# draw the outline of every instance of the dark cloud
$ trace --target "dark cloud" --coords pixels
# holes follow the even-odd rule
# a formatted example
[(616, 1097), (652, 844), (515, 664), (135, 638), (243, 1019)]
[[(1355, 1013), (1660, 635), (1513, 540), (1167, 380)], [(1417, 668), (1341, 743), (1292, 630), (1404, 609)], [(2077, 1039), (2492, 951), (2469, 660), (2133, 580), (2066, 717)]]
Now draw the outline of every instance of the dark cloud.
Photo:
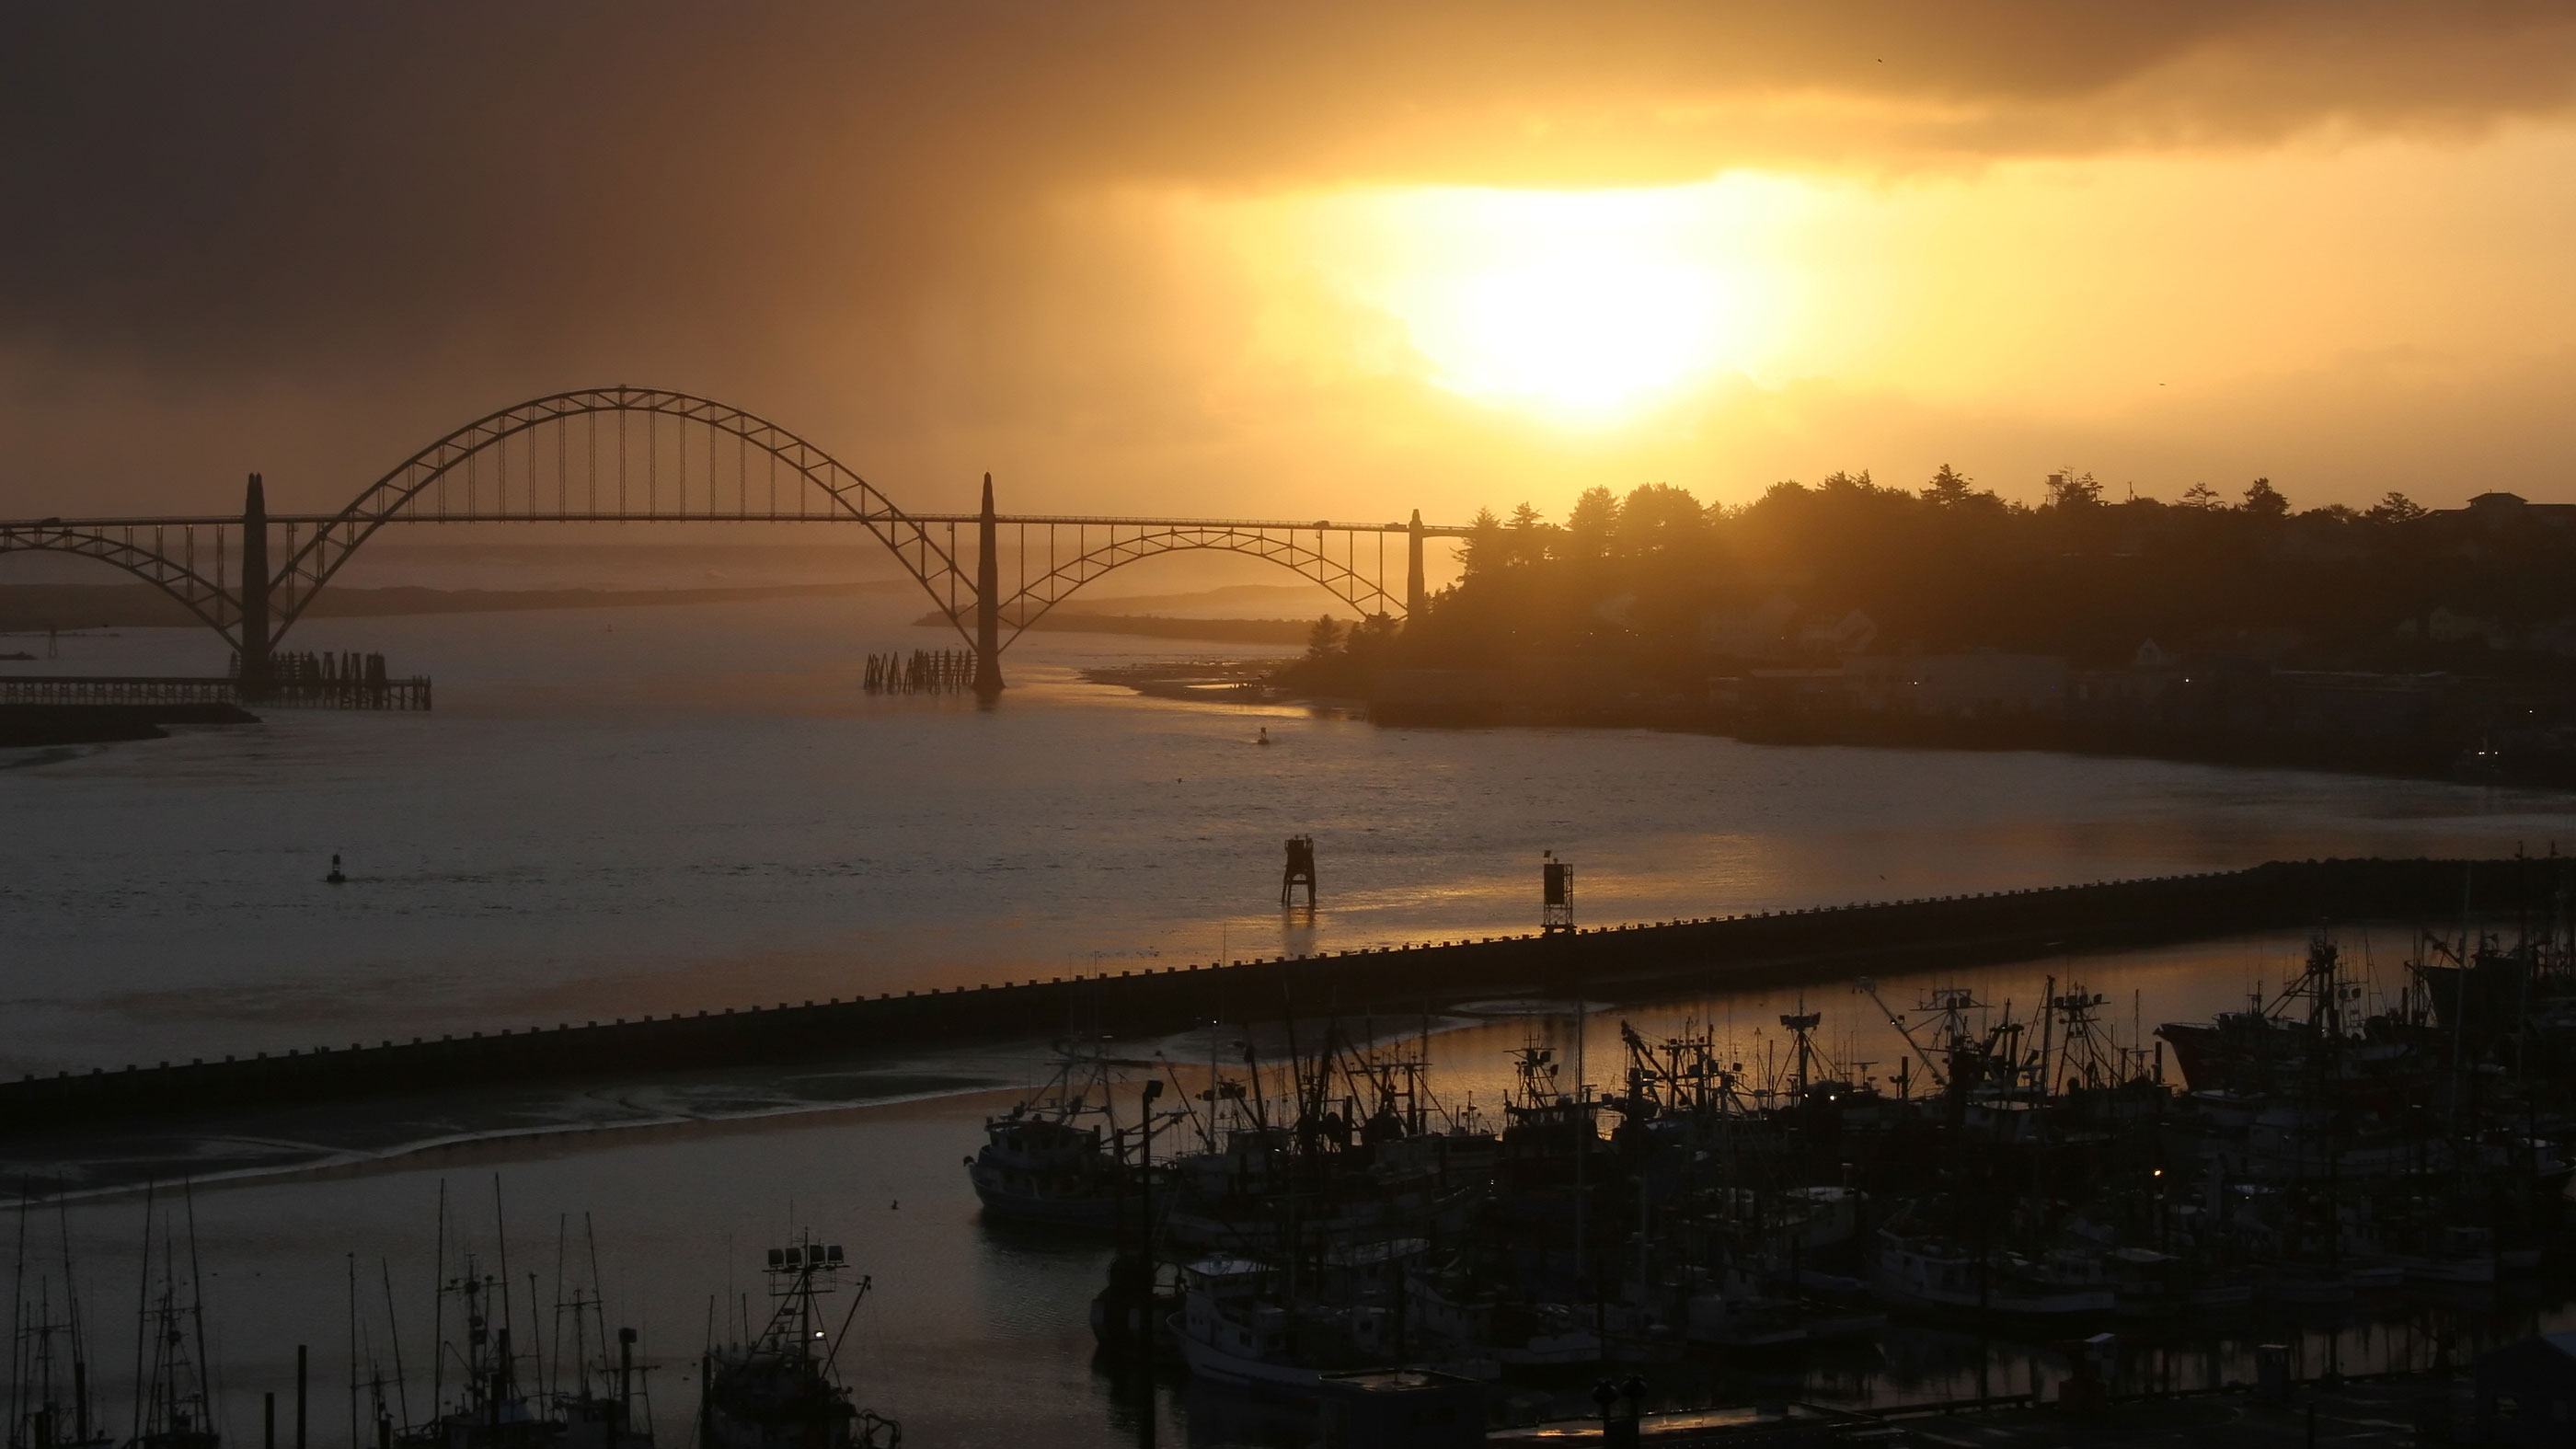
[[(113, 346), (236, 346), (264, 335), (423, 339), (460, 311), (623, 312), (650, 287), (670, 316), (628, 324), (651, 333), (699, 311), (765, 314), (814, 302), (784, 284), (863, 294), (888, 286), (890, 268), (967, 271), (1015, 249), (993, 234), (1021, 200), (1050, 186), (1129, 177), (1210, 185), (1377, 179), (1574, 183), (1698, 176), (1734, 160), (1822, 153), (1863, 164), (2128, 145), (2265, 139), (2311, 125), (2468, 126), (2568, 100), (2576, 11), (2549, 5), (2060, 4), (1203, 6), (1185, 4), (14, 6), (0, 81), (0, 187), (17, 219), (0, 239), (0, 325)], [(1795, 96), (1842, 103), (1779, 109)]]
[(1748, 161), (1885, 169), (2136, 147), (2256, 145), (2312, 129), (2470, 131), (2567, 105), (2576, 68), (2576, 9), (2550, 4), (2193, 3), (1557, 4), (499, 4), (12, 5), (0, 43), (0, 351), (21, 435), (34, 397), (95, 373), (102, 397), (280, 381), (311, 394), (426, 390), (428, 416), (555, 383), (675, 376), (796, 401), (866, 391), (886, 413), (921, 407), (940, 366), (1007, 384), (1068, 344), (1024, 330), (1037, 276), (1080, 287), (1050, 262), (1046, 202), (1071, 190), (1124, 182), (1225, 188), (1377, 181), (1574, 185), (1680, 180)]

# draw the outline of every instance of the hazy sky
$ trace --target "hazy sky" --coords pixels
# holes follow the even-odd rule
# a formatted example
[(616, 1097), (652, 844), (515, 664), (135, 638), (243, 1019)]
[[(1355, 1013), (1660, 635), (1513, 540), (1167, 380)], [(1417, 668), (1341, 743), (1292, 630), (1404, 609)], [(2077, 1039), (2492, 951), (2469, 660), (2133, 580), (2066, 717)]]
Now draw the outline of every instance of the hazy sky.
[(1559, 514), (1580, 487), (1668, 481), (1721, 500), (1845, 467), (1915, 484), (1944, 460), (2014, 497), (2063, 464), (2160, 496), (2269, 475), (2303, 506), (2402, 489), (2443, 506), (2488, 486), (2576, 498), (2576, 5), (2467, 3), (1303, 4), (12, 4), (0, 53), (0, 513), (226, 508), (255, 468), (283, 506), (328, 508), (450, 426), (527, 395), (620, 381), (689, 389), (753, 408), (813, 438), (904, 503), (957, 508), (989, 468), (1008, 508), (1437, 519), (1528, 500)]

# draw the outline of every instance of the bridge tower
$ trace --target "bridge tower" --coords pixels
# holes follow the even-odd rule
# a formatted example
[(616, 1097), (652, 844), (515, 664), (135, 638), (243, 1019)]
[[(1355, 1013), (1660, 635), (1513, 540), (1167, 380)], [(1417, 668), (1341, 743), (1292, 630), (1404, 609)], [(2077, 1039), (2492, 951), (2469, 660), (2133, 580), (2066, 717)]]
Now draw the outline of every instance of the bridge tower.
[(248, 476), (243, 521), (241, 604), (239, 619), (240, 651), (239, 693), (244, 700), (255, 701), (264, 697), (270, 676), (270, 575), (268, 561), (268, 527), (262, 475), (254, 472)]
[(1420, 618), (1425, 602), (1424, 547), (1425, 529), (1419, 508), (1413, 510), (1407, 529), (1407, 553), (1408, 573), (1406, 603), (1408, 625)]
[(979, 526), (977, 572), (975, 693), (988, 702), (998, 696), (1004, 687), (999, 661), (999, 581), (996, 514), (991, 473), (984, 474)]

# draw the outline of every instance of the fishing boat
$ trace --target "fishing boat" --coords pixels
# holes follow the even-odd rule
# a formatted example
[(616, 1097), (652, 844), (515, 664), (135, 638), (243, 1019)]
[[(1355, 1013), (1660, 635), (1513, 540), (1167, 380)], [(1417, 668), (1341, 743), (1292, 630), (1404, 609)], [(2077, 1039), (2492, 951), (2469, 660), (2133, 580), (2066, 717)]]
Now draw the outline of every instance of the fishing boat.
[(26, 1288), (29, 1204), (21, 1203), (19, 1269), (12, 1371), (13, 1403), (8, 1442), (11, 1449), (104, 1449), (113, 1442), (94, 1411), (76, 1279), (73, 1272), (67, 1223), (64, 1230), (61, 1255), (62, 1284), (59, 1302), (51, 1276), (40, 1271), (32, 1298)]
[(127, 1449), (220, 1449), (220, 1435), (214, 1427), (206, 1371), (206, 1334), (192, 1206), (188, 1210), (187, 1271), (180, 1273), (176, 1240), (169, 1224), (163, 1222), (158, 1247), (158, 1287), (154, 1287), (154, 1200), (148, 1192), (145, 1205), (144, 1296), (139, 1308), (139, 1334), (150, 1346), (144, 1378), (138, 1385), (135, 1431)]
[[(541, 1449), (555, 1441), (560, 1429), (524, 1387), (518, 1370), (523, 1356), (513, 1346), (507, 1276), (485, 1271), (478, 1256), (467, 1252), (458, 1271), (440, 1281), (437, 1297), (437, 1370), (432, 1391), (436, 1409), (428, 1422), (408, 1428), (397, 1437), (404, 1449)], [(445, 1371), (451, 1361), (463, 1370), (450, 1397)], [(442, 1195), (442, 1259), (446, 1230)]]
[(772, 1311), (764, 1327), (736, 1343), (708, 1346), (701, 1361), (700, 1449), (892, 1449), (902, 1441), (901, 1424), (856, 1405), (837, 1367), (838, 1351), (872, 1281), (864, 1275), (855, 1280), (850, 1307), (833, 1326), (822, 1310), (821, 1300), (835, 1292), (848, 1266), (842, 1246), (800, 1238), (794, 1245), (767, 1250), (765, 1268)]
[(1137, 1190), (1142, 1164), (1127, 1161), (1126, 1132), (1119, 1125), (1114, 1091), (1120, 1069), (1153, 1069), (1155, 1063), (1115, 1059), (1097, 1052), (1066, 1052), (1041, 1090), (985, 1123), (986, 1144), (964, 1164), (984, 1211), (996, 1219), (1106, 1232), (1115, 1231)]

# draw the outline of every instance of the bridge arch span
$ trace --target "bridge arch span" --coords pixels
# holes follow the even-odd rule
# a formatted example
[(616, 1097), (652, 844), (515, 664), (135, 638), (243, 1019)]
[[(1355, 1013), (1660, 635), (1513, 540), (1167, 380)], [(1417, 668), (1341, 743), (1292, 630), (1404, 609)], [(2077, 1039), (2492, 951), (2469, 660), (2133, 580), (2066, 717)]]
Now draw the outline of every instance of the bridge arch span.
[[(908, 513), (814, 443), (741, 408), (677, 390), (621, 386), (559, 392), (487, 413), (419, 449), (333, 514), (286, 514), (268, 510), (258, 475), (253, 474), (240, 515), (0, 520), (0, 551), (49, 550), (96, 558), (156, 585), (238, 649), (244, 693), (266, 687), (269, 654), (357, 550), (389, 523), (664, 522), (838, 522), (862, 525), (892, 553), (977, 657), (978, 692), (1001, 688), (1000, 651), (1071, 594), (1110, 571), (1148, 558), (1181, 551), (1222, 551), (1265, 560), (1311, 581), (1364, 616), (1410, 614), (1424, 596), (1423, 542), (1467, 529), (1407, 524), (997, 515), (989, 474), (978, 513)], [(1017, 588), (1004, 585), (1004, 535)]]
[[(1252, 525), (1217, 522), (1139, 523), (1104, 523), (1112, 535), (1105, 544), (1086, 541), (1072, 557), (1051, 565), (1004, 600), (999, 611), (1012, 641), (1083, 586), (1116, 569), (1154, 557), (1189, 551), (1229, 552), (1275, 563), (1318, 585), (1363, 616), (1402, 616), (1406, 602), (1388, 588), (1384, 558), (1360, 557), (1356, 534), (1346, 527), (1303, 530), (1289, 525)], [(1325, 537), (1339, 531), (1348, 546), (1337, 557)], [(1379, 550), (1388, 536), (1405, 537), (1395, 525), (1379, 533)]]
[[(149, 545), (132, 537), (138, 527), (86, 522), (68, 524), (51, 519), (30, 523), (0, 523), (0, 555), (16, 552), (56, 552), (94, 559), (123, 570), (160, 589), (238, 649), (242, 643), (239, 593), (225, 583), (230, 529), (221, 522), (140, 525), (155, 535)], [(215, 566), (212, 574), (201, 571), (196, 562), (201, 530)], [(174, 551), (167, 536), (175, 530), (182, 534)]]
[[(885, 544), (962, 634), (973, 602), (973, 583), (959, 567), (952, 521), (943, 536), (895, 506), (878, 489), (811, 442), (742, 408), (674, 390), (620, 386), (556, 393), (492, 412), (448, 433), (404, 460), (302, 540), (290, 523), (285, 561), (273, 580), (273, 640), (279, 638), (356, 549), (387, 523), (398, 521), (738, 521), (834, 518), (860, 523)], [(643, 506), (634, 504), (629, 430), (621, 424), (616, 433), (612, 497), (602, 500), (598, 430), (586, 438), (583, 483), (577, 496), (571, 476), (571, 423), (608, 415), (646, 417)], [(550, 500), (536, 437), (545, 429), (558, 430)], [(765, 496), (755, 508), (749, 458), (756, 453), (771, 462)], [(705, 464), (692, 495), (692, 424), (707, 436)], [(725, 437), (735, 442), (732, 505), (725, 502), (726, 472), (718, 448)], [(797, 496), (793, 514), (779, 508), (777, 466), (786, 468)], [(651, 419), (676, 418), (680, 435), (667, 451), (651, 428)], [(508, 466), (515, 441), (526, 457), (514, 508)], [(498, 463), (487, 507), (477, 472), (487, 457)], [(823, 494), (825, 512), (814, 514), (806, 487)], [(668, 456), (675, 472), (666, 484), (659, 470)], [(462, 508), (453, 484), (462, 476)]]

